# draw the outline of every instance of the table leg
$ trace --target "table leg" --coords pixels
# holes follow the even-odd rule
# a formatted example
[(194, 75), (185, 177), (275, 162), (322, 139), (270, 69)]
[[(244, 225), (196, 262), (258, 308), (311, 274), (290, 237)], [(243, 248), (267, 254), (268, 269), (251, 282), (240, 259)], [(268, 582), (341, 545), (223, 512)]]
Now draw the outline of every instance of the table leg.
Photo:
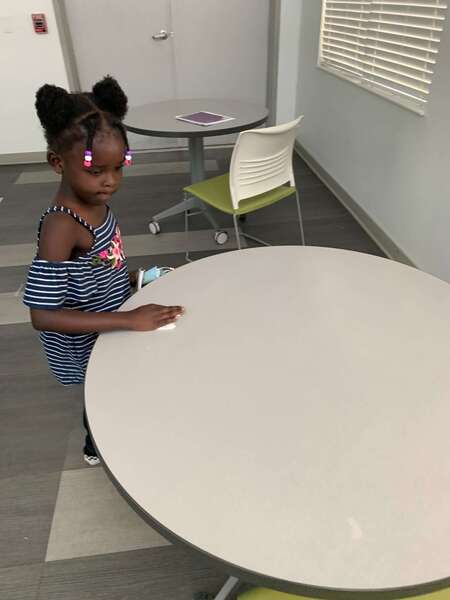
[[(180, 214), (188, 210), (197, 209), (203, 213), (210, 223), (213, 229), (217, 230), (219, 227), (210, 209), (202, 202), (195, 198), (190, 198), (171, 207), (153, 216), (152, 220), (157, 222), (168, 217)], [(204, 160), (204, 149), (203, 136), (189, 138), (189, 150), (191, 177), (191, 183), (195, 183), (205, 179)]]
[(196, 183), (205, 179), (204, 160), (204, 146), (203, 137), (199, 136), (200, 137), (192, 137), (188, 139), (189, 145), (189, 150), (191, 170), (191, 183)]

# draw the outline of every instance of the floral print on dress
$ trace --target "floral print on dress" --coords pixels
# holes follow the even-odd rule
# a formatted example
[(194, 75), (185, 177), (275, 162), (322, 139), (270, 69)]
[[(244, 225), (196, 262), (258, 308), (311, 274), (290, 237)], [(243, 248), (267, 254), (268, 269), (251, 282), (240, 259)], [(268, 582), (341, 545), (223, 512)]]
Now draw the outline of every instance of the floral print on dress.
[(102, 264), (114, 269), (120, 269), (125, 259), (125, 255), (124, 253), (122, 239), (119, 227), (117, 225), (115, 232), (115, 234), (111, 241), (111, 245), (107, 250), (103, 250), (92, 259), (92, 265), (97, 266)]

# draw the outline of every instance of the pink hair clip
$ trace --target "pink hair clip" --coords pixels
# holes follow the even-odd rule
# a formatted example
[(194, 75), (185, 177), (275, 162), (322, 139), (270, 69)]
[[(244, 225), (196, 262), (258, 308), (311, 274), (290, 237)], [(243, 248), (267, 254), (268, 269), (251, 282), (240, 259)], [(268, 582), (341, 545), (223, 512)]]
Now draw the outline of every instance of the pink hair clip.
[(130, 150), (128, 149), (125, 154), (124, 160), (124, 164), (127, 166), (130, 166), (132, 161), (132, 155)]
[(84, 167), (90, 168), (92, 165), (92, 151), (88, 150), (85, 150), (84, 155), (84, 161), (83, 163)]

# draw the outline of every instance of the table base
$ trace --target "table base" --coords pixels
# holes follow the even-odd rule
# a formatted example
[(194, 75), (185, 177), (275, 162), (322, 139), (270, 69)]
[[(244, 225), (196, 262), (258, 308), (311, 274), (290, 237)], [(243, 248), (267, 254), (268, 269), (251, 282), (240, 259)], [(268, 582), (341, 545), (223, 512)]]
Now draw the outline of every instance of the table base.
[[(152, 221), (157, 222), (163, 219), (183, 213), (187, 210), (194, 208), (201, 210), (210, 223), (213, 229), (218, 229), (217, 223), (210, 209), (198, 199), (190, 198), (189, 200), (185, 200), (153, 216)], [(193, 137), (188, 139), (189, 145), (190, 168), (191, 176), (191, 184), (196, 183), (205, 179), (204, 158), (204, 148), (203, 137)]]

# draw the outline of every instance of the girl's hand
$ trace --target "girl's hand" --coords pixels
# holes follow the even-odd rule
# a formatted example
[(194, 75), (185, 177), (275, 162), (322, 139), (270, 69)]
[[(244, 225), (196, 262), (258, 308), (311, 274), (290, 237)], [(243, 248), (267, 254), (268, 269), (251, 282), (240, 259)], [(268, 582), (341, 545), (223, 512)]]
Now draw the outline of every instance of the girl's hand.
[(152, 331), (164, 326), (175, 322), (184, 312), (184, 308), (180, 306), (165, 306), (153, 304), (147, 304), (149, 305), (144, 305), (128, 312), (130, 329), (134, 331)]

